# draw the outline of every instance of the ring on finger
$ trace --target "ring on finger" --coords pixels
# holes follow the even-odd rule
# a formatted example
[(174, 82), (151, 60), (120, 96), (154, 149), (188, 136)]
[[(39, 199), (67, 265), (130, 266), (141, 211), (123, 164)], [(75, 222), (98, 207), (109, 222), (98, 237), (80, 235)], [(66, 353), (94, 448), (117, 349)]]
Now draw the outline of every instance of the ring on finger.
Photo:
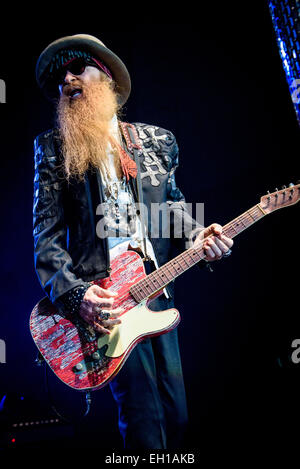
[(94, 307), (94, 311), (97, 313), (101, 313), (102, 311), (101, 304), (99, 303), (95, 306)]
[(231, 249), (228, 249), (228, 251), (222, 254), (224, 255), (221, 257), (225, 258), (231, 255), (232, 251)]
[(101, 304), (102, 303), (99, 303), (94, 306), (94, 310), (97, 314), (98, 312), (97, 316), (98, 320), (106, 320), (110, 318), (111, 314), (106, 310), (102, 309)]
[(98, 319), (101, 320), (107, 320), (109, 319), (111, 315), (110, 312), (106, 311), (101, 309), (98, 315)]

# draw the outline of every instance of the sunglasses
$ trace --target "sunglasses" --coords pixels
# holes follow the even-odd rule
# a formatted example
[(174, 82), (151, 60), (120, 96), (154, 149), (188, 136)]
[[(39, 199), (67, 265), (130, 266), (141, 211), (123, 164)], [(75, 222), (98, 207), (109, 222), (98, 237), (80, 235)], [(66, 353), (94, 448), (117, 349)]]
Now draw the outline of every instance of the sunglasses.
[(55, 75), (55, 80), (57, 84), (62, 84), (68, 71), (72, 73), (74, 75), (78, 76), (84, 73), (86, 67), (89, 65), (86, 59), (79, 58), (75, 58), (77, 59), (74, 59), (68, 63), (66, 63), (63, 67), (59, 69)]

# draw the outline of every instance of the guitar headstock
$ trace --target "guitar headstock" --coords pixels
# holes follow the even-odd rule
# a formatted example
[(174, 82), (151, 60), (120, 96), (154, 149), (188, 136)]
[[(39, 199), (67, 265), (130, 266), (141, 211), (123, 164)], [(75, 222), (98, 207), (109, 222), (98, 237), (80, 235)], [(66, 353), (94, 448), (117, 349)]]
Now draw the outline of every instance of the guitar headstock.
[(268, 214), (278, 209), (292, 205), (297, 203), (300, 199), (300, 184), (295, 185), (290, 182), (289, 187), (282, 186), (284, 187), (280, 190), (276, 189), (274, 192), (270, 193), (269, 192), (261, 198), (260, 205), (264, 212)]

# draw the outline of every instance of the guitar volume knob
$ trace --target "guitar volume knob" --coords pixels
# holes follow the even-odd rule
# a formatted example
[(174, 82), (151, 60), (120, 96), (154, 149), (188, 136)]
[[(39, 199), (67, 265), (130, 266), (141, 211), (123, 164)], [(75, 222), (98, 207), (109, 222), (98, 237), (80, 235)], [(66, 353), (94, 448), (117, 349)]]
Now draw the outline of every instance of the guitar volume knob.
[(94, 352), (92, 355), (93, 359), (95, 360), (99, 360), (100, 358), (100, 354), (98, 352)]

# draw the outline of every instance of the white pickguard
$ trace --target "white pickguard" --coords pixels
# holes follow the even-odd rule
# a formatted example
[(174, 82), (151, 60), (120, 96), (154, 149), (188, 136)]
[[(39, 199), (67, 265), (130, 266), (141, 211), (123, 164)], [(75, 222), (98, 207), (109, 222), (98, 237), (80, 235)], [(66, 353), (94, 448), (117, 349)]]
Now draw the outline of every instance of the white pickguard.
[(179, 318), (179, 312), (175, 309), (170, 309), (158, 312), (152, 311), (146, 306), (146, 299), (139, 304), (128, 311), (120, 317), (122, 323), (114, 326), (109, 335), (108, 334), (104, 335), (98, 339), (98, 347), (99, 349), (105, 345), (108, 345), (105, 355), (109, 357), (116, 358), (124, 354), (129, 347), (140, 337), (157, 333), (171, 327)]

